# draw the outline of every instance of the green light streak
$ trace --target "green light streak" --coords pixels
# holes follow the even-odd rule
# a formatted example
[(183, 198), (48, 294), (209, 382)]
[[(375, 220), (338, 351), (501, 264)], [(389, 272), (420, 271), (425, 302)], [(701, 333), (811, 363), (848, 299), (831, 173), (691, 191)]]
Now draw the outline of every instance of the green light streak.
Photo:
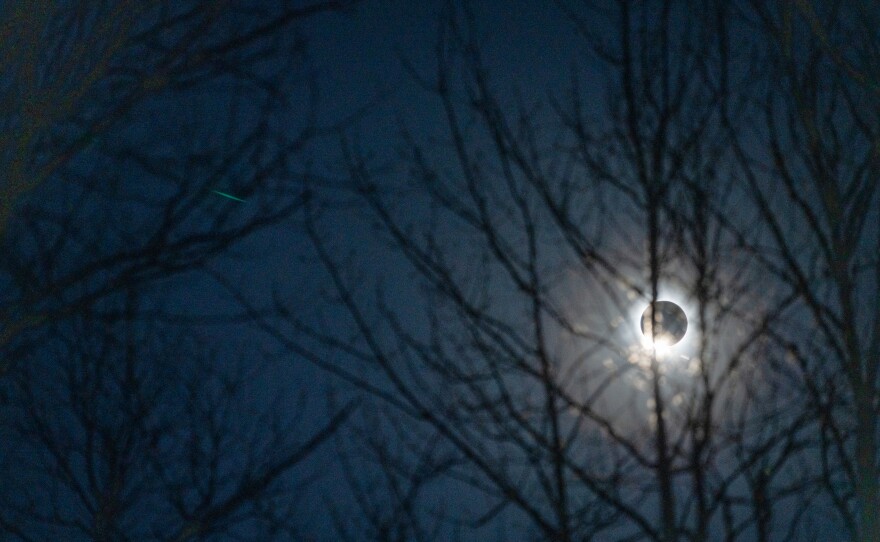
[(212, 192), (227, 198), (240, 202), (245, 202), (245, 200), (236, 197), (226, 193), (218, 191), (219, 190), (212, 190)]

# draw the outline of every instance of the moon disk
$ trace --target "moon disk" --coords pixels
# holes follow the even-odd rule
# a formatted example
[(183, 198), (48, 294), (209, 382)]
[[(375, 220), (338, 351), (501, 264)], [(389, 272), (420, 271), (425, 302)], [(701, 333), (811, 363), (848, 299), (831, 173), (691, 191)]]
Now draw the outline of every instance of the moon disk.
[(688, 323), (686, 314), (680, 306), (670, 301), (656, 301), (648, 306), (643, 313), (641, 320), (641, 330), (645, 337), (655, 346), (671, 346), (681, 341), (687, 330)]

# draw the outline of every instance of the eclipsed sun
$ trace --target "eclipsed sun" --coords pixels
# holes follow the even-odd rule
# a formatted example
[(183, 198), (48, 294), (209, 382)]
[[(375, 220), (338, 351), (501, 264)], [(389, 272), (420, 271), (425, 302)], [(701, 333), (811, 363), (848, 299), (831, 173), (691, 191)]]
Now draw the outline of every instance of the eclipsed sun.
[(686, 333), (688, 325), (687, 317), (683, 309), (673, 301), (657, 301), (647, 306), (641, 317), (641, 330), (648, 343), (658, 347), (666, 347), (674, 345), (681, 341)]

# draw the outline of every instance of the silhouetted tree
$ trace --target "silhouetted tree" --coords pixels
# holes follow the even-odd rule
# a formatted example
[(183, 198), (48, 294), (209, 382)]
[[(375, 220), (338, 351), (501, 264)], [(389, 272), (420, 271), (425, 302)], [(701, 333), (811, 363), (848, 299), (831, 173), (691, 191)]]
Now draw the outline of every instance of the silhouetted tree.
[[(25, 341), (24, 332), (83, 310), (120, 288), (149, 283), (194, 270), (250, 234), (282, 220), (302, 204), (302, 186), (287, 177), (302, 148), (317, 130), (313, 107), (314, 86), (294, 24), (314, 14), (344, 8), (345, 2), (317, 2), (303, 7), (259, 6), (238, 2), (7, 2), (2, 7), (3, 18), (0, 93), (0, 163), (4, 164), (0, 189), (0, 240), (4, 256), (0, 270), (0, 375), (10, 371), (16, 342)], [(248, 200), (246, 206), (225, 198), (212, 190)]]
[(247, 289), (228, 264), (244, 257), (236, 248), (250, 236), (288, 219), (307, 199), (297, 171), (302, 151), (320, 129), (315, 113), (316, 87), (297, 25), (315, 14), (343, 9), (348, 2), (318, 2), (297, 6), (265, 2), (77, 1), (69, 2), (5, 2), (0, 8), (0, 68), (0, 164), (0, 459), (0, 540), (131, 540), (298, 539), (296, 505), (300, 486), (290, 472), (336, 431), (352, 409), (344, 405), (315, 429), (296, 424), (300, 411), (285, 395), (274, 405), (267, 396), (262, 352), (230, 362), (228, 353), (213, 345), (219, 331), (205, 332), (204, 323), (233, 325), (252, 318), (228, 296), (199, 300), (199, 294), (221, 291), (217, 283)]
[(446, 502), (443, 489), (436, 487), (458, 463), (457, 456), (448, 454), (444, 447), (436, 445), (443, 440), (430, 430), (416, 431), (408, 424), (397, 423), (395, 415), (365, 409), (360, 411), (360, 422), (352, 420), (347, 429), (336, 434), (337, 454), (346, 485), (351, 494), (351, 499), (328, 500), (327, 506), (339, 539), (346, 541), (415, 541), (422, 542), (457, 539), (450, 534), (449, 524), (455, 519), (450, 510), (456, 508), (460, 503)]
[(767, 46), (762, 58), (768, 72), (761, 78), (765, 85), (752, 95), (752, 126), (730, 130), (745, 186), (763, 232), (748, 243), (771, 281), (772, 298), (794, 300), (769, 336), (786, 354), (788, 371), (795, 373), (803, 391), (803, 408), (817, 420), (816, 437), (819, 448), (815, 463), (824, 481), (824, 497), (834, 505), (850, 540), (880, 541), (880, 511), (878, 428), (880, 345), (880, 308), (875, 301), (880, 293), (880, 200), (878, 170), (880, 127), (877, 105), (880, 94), (880, 10), (870, 2), (801, 1), (789, 2), (749, 2), (743, 11)]
[[(611, 5), (560, 3), (601, 67), (603, 87), (597, 92), (573, 71), (571, 87), (546, 105), (508, 96), (493, 83), (466, 9), (452, 8), (440, 29), (436, 74), (415, 73), (445, 115), (446, 140), (425, 145), (408, 133), (401, 168), (374, 168), (351, 136), (343, 142), (353, 188), (367, 211), (367, 219), (391, 249), (384, 257), (407, 268), (393, 279), (375, 277), (341, 255), (321, 226), (337, 219), (317, 202), (307, 204), (308, 223), (316, 252), (336, 290), (331, 300), (349, 316), (345, 326), (336, 312), (336, 329), (317, 328), (291, 314), (294, 329), (312, 337), (291, 339), (297, 349), (327, 349), (319, 364), (394, 408), (415, 428), (431, 427), (457, 461), (447, 476), (490, 503), (463, 515), (476, 528), (510, 512), (519, 536), (550, 540), (739, 540), (802, 539), (811, 535), (794, 509), (807, 510), (822, 473), (800, 469), (817, 445), (812, 413), (802, 408), (802, 390), (768, 363), (782, 351), (773, 331), (795, 301), (795, 295), (767, 298), (765, 289), (775, 284), (755, 258), (753, 216), (739, 207), (750, 192), (736, 178), (736, 151), (729, 129), (747, 117), (753, 51), (737, 40), (736, 13), (728, 3), (620, 2)], [(666, 354), (644, 344), (634, 324), (643, 309), (671, 295), (686, 307), (691, 320), (688, 342)]]
[[(52, 326), (52, 340), (22, 360), (22, 366), (2, 384), (9, 405), (1, 410), (3, 488), (0, 493), (0, 539), (25, 541), (53, 539), (106, 541), (143, 540), (301, 540), (303, 523), (297, 513), (303, 482), (291, 473), (335, 433), (352, 412), (353, 403), (338, 409), (323, 426), (310, 433), (299, 422), (305, 404), (293, 402), (282, 387), (269, 385), (273, 368), (256, 355), (228, 361), (229, 355), (196, 335), (169, 327), (140, 325), (125, 320), (107, 325), (86, 316)], [(133, 295), (124, 300), (122, 310), (134, 317), (137, 302)]]

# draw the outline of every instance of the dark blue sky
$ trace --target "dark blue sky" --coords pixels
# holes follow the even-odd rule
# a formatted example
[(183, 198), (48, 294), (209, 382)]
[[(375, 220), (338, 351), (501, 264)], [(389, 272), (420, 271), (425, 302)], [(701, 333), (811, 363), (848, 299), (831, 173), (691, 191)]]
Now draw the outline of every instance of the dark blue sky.
[[(448, 139), (448, 126), (438, 99), (421, 87), (404, 65), (406, 61), (418, 75), (433, 79), (437, 61), (435, 48), (446, 2), (419, 2), (400, 0), (365, 0), (340, 13), (326, 13), (308, 19), (295, 29), (296, 35), (304, 38), (307, 45), (307, 64), (317, 86), (317, 125), (322, 129), (306, 147), (304, 153), (291, 158), (288, 177), (268, 179), (272, 190), (294, 187), (288, 193), (297, 193), (306, 181), (316, 186), (320, 233), (344, 275), (343, 279), (359, 286), (358, 299), (368, 318), (372, 318), (380, 341), (393, 355), (397, 355), (395, 340), (401, 338), (388, 330), (390, 320), (380, 313), (378, 301), (380, 291), (410, 333), (426, 335), (432, 284), (413, 270), (398, 251), (389, 246), (387, 234), (367, 212), (367, 198), (357, 200), (352, 194), (348, 168), (342, 158), (340, 142), (353, 145), (367, 157), (368, 165), (382, 171), (377, 178), (383, 182), (396, 217), (405, 224), (414, 226), (415, 236), (429, 232), (430, 228), (423, 226), (437, 217), (429, 211), (424, 194), (396, 199), (398, 195), (409, 194), (411, 181), (406, 145), (399, 136), (405, 129), (429, 155), (429, 162), (445, 175), (447, 164), (452, 172), (444, 182), (465, 192)], [(573, 257), (548, 218), (546, 230), (539, 224), (540, 273), (547, 273), (548, 298), (558, 295), (562, 302), (557, 306), (573, 324), (573, 332), (560, 326), (550, 340), (554, 358), (572, 366), (572, 375), (603, 374), (617, 363), (622, 367), (636, 366), (645, 356), (634, 325), (644, 306), (643, 286), (638, 295), (628, 282), (642, 284), (646, 279), (643, 210), (627, 192), (593, 182), (592, 171), (570, 158), (565, 150), (553, 165), (570, 165), (573, 161), (578, 191), (574, 192), (573, 216), (601, 250), (617, 260), (619, 283), (607, 283), (608, 290), (602, 290), (589, 272), (580, 273), (580, 255)], [(520, 0), (500, 2), (486, 0), (471, 2), (474, 16), (474, 34), (494, 92), (502, 108), (512, 116), (534, 104), (541, 106), (530, 120), (540, 124), (554, 115), (550, 105), (555, 97), (565, 104), (573, 72), (580, 78), (579, 97), (591, 121), (599, 119), (594, 132), (613, 139), (615, 125), (609, 127), (603, 93), (614, 78), (604, 78), (599, 71), (600, 63), (590, 53), (570, 20), (551, 3)], [(338, 297), (303, 229), (303, 214), (297, 211), (291, 218), (253, 236), (232, 251), (224, 253), (209, 265), (212, 269), (225, 276), (254, 307), (270, 306), (274, 293), (298, 321), (355, 349), (363, 347), (364, 342), (352, 325), (352, 318), (338, 303)], [(275, 412), (299, 419), (292, 432), (305, 438), (321, 428), (330, 414), (349, 397), (360, 393), (251, 326), (207, 325), (194, 327), (220, 359), (267, 361), (267, 370), (249, 382), (238, 416), (249, 417), (276, 396), (282, 399), (273, 406)], [(240, 104), (239, 118), (222, 117), (229, 109), (230, 89), (222, 84), (187, 95), (174, 94), (171, 100), (163, 98), (146, 102), (143, 110), (134, 110), (131, 118), (150, 119), (146, 126), (134, 123), (120, 127), (118, 141), (112, 137), (94, 140), (93, 147), (111, 155), (115, 144), (137, 146), (138, 138), (149, 138), (142, 143), (165, 147), (171, 155), (176, 148), (189, 148), (222, 136), (221, 122), (244, 134), (254, 123), (259, 109), (255, 103)], [(458, 225), (451, 213), (438, 221), (441, 243), (449, 241), (450, 250), (446, 254), (463, 277), (462, 283), (484, 288), (488, 315), (497, 310), (499, 322), (511, 323), (515, 334), (529, 329), (530, 312), (522, 309), (528, 301), (528, 290), (510, 282), (497, 262), (486, 264), (477, 258), (491, 253), (482, 243), (481, 235)], [(344, 512), (352, 510), (350, 487), (344, 478), (338, 452), (356, 452), (368, 439), (362, 434), (354, 438), (346, 430), (293, 472), (293, 479), (311, 481), (298, 498), (299, 513), (304, 532), (319, 539), (333, 539), (332, 518), (327, 510), (331, 504)], [(246, 176), (255, 163), (244, 159), (217, 179), (210, 178), (210, 169), (196, 159), (182, 169), (181, 195), (194, 201), (203, 196), (212, 210), (228, 208), (239, 210), (242, 217), (253, 216), (266, 211), (257, 202), (261, 200), (236, 192), (236, 183)], [(170, 281), (158, 280), (152, 284), (143, 306), (166, 304), (175, 312), (211, 313), (235, 311), (238, 305), (229, 298), (225, 290), (202, 274), (185, 272)], [(468, 142), (475, 158), (488, 148), (489, 158), (481, 163), (489, 173), (478, 177), (488, 185), (487, 194), (499, 186), (503, 195), (497, 200), (501, 237), (509, 236), (511, 254), (526, 252), (522, 225), (515, 210), (504, 214), (517, 205), (509, 205), (504, 180), (519, 187), (509, 191), (530, 190), (528, 183), (514, 175), (507, 177), (491, 169), (497, 166), (491, 145), (480, 146), (487, 138), (482, 132)], [(643, 384), (648, 380), (621, 381), (614, 390), (610, 416), (634, 431), (643, 423), (650, 433), (652, 403)], [(493, 504), (488, 497), (479, 497), (475, 489), (461, 489), (468, 486), (447, 480), (430, 487), (424, 498), (429, 508), (445, 504), (452, 515), (485, 509)], [(724, 262), (744, 263), (742, 269), (756, 270), (748, 252), (740, 261), (734, 257), (721, 263), (718, 275), (735, 286), (741, 281), (744, 286), (732, 304), (744, 302), (746, 315), (767, 298), (782, 294), (771, 288), (758, 292), (759, 284), (775, 284), (764, 276), (737, 276), (741, 269)], [(106, 209), (103, 199), (97, 198), (79, 211), (84, 216), (104, 214), (131, 230), (133, 236), (144, 235), (159, 218), (137, 206)], [(388, 388), (392, 386), (377, 368), (361, 362), (343, 348), (335, 349), (300, 335), (301, 344), (328, 356), (324, 361), (348, 369), (366, 381)], [(88, 151), (70, 167), (98, 180), (103, 170), (119, 167), (124, 178), (119, 183), (136, 193), (149, 190), (140, 181), (154, 178), (124, 160), (92, 161)], [(291, 89), (291, 106), (267, 121), (275, 130), (292, 135), (302, 126), (309, 106), (307, 84)], [(690, 377), (696, 370), (698, 360), (693, 351), (697, 337), (692, 332), (686, 346), (676, 353), (664, 378), (683, 389), (701, 385)], [(440, 328), (451, 338), (445, 345), (460, 346), (462, 365), (467, 372), (469, 360), (496, 362), (491, 353), (472, 357), (474, 345), (467, 343), (469, 319), (454, 316)], [(685, 291), (689, 271), (675, 265), (659, 292), (663, 296), (680, 296), (682, 305), (693, 314), (696, 306)], [(477, 534), (475, 540), (487, 535), (501, 540), (516, 539), (524, 532), (516, 529), (517, 512), (509, 512)], [(433, 431), (429, 426), (392, 410), (380, 424), (397, 419), (418, 445)], [(603, 150), (616, 175), (628, 182), (627, 157), (620, 149), (593, 139), (590, 143)], [(379, 400), (367, 400), (364, 407), (353, 419), (352, 427), (369, 433), (371, 418), (387, 405)], [(755, 209), (736, 201), (746, 192), (735, 188), (728, 217), (747, 224)], [(552, 139), (557, 151), (572, 140), (558, 135), (566, 132), (557, 118), (541, 126), (549, 128), (540, 144)], [(450, 406), (456, 413), (467, 401), (443, 397), (446, 389), (424, 386), (425, 395), (444, 399), (431, 404)], [(726, 356), (734, 337), (731, 327), (717, 333), (718, 357)], [(97, 249), (116, 249), (125, 242), (112, 237), (112, 232), (105, 238), (97, 235), (91, 241)], [(368, 485), (382, 474), (365, 462), (359, 462), (359, 481)], [(514, 386), (531, 409), (532, 398), (542, 391), (528, 387), (530, 382), (517, 381)], [(188, 171), (209, 184), (198, 185), (204, 194), (186, 193)], [(597, 462), (611, 461), (604, 437), (596, 437)], [(279, 334), (298, 335), (291, 321), (272, 320)], [(671, 227), (662, 241), (672, 254), (670, 261), (679, 255)], [(569, 179), (563, 169), (548, 168), (550, 183)], [(93, 257), (88, 248), (74, 246), (71, 259)], [(209, 223), (210, 213), (195, 217), (190, 226), (197, 229)], [(242, 201), (226, 199), (207, 189), (213, 187), (246, 199)], [(50, 185), (51, 193), (76, 192), (75, 185)], [(586, 347), (578, 335), (582, 330), (587, 337), (599, 333), (600, 339)], [(601, 341), (609, 338), (630, 349), (613, 350)], [(731, 164), (720, 160), (711, 176), (719, 170), (733, 171)], [(653, 493), (647, 504), (633, 500), (654, 514)], [(532, 193), (539, 213), (545, 213), (540, 197)], [(45, 207), (67, 205), (67, 200), (55, 199)], [(490, 438), (486, 457), (491, 461), (494, 442)], [(579, 363), (582, 348), (591, 352), (583, 356), (592, 363)], [(760, 239), (762, 230), (758, 226), (747, 231)], [(682, 189), (683, 198), (673, 203), (688, 205), (687, 192)], [(349, 517), (355, 526), (361, 519), (355, 510)], [(191, 122), (197, 128), (192, 135), (183, 128)], [(595, 379), (577, 390), (589, 396), (589, 386)], [(594, 212), (594, 206), (607, 205), (606, 213)], [(455, 531), (448, 522), (442, 538)], [(22, 251), (38, 249), (22, 243), (18, 246)], [(654, 122), (648, 113), (643, 120), (647, 126)], [(172, 183), (162, 190), (177, 190), (179, 185)], [(584, 437), (587, 447), (592, 446), (591, 435)], [(401, 444), (406, 438), (388, 444), (393, 448)], [(527, 338), (525, 360), (531, 355)], [(592, 497), (587, 490), (583, 502), (588, 503)], [(759, 369), (754, 373), (759, 381), (764, 373)], [(801, 225), (795, 218), (791, 222), (793, 229)], [(308, 397), (307, 403), (298, 404), (299, 397)], [(425, 369), (428, 381), (436, 375)], [(692, 120), (685, 112), (683, 125)], [(278, 67), (273, 64), (263, 67), (268, 71)], [(747, 148), (756, 143), (745, 138)], [(718, 251), (719, 261), (728, 255)], [(602, 295), (616, 288), (607, 299)], [(758, 63), (762, 76), (766, 67)], [(685, 391), (674, 397), (681, 401)], [(329, 202), (326, 208), (319, 208), (322, 202)], [(551, 506), (543, 501), (536, 507)], [(792, 510), (783, 510), (780, 515), (790, 514)], [(791, 218), (785, 210), (780, 216)], [(543, 156), (534, 160), (543, 164)]]
[[(403, 0), (364, 1), (343, 14), (325, 14), (311, 20), (303, 28), (320, 88), (321, 120), (330, 125), (369, 105), (356, 122), (346, 126), (346, 134), (373, 154), (377, 163), (396, 162), (401, 126), (423, 141), (449, 137), (439, 102), (415, 81), (402, 62), (403, 58), (423, 76), (432, 77), (437, 67), (435, 49), (443, 2), (414, 2)], [(520, 0), (509, 2), (474, 2), (475, 23), (481, 42), (484, 58), (494, 82), (512, 96), (515, 91), (523, 101), (545, 102), (549, 94), (564, 92), (570, 82), (572, 65), (582, 69), (591, 63), (570, 22), (549, 3)], [(393, 282), (389, 294), (406, 306), (405, 292), (412, 286), (393, 260), (369, 258), (369, 244), (376, 240), (360, 228), (361, 220), (349, 222), (336, 218), (336, 234), (330, 234), (341, 251), (354, 250), (367, 262), (369, 272), (377, 272)], [(290, 243), (298, 240), (267, 234), (265, 248), (256, 248), (260, 262), (254, 272), (270, 280), (282, 280), (286, 273), (300, 280), (318, 279), (320, 271), (311, 269), (308, 259), (291, 261)], [(315, 499), (305, 504), (317, 536), (331, 535), (325, 501), (318, 496), (322, 493), (345, 502), (349, 492), (329, 449), (327, 455), (314, 461), (311, 467), (321, 473), (321, 480), (313, 487)], [(338, 139), (331, 137), (318, 141), (310, 150), (313, 171), (335, 178), (344, 178), (346, 173), (339, 160)], [(307, 388), (318, 406), (325, 391), (336, 387), (325, 373), (306, 364), (296, 364), (289, 373), (296, 383)], [(461, 493), (461, 488), (444, 490), (442, 485), (435, 489), (429, 503), (447, 506), (450, 513), (466, 513), (474, 507), (487, 505), (477, 494)], [(309, 300), (315, 293), (311, 286), (300, 290), (303, 311), (312, 312)], [(483, 532), (493, 538), (507, 534), (503, 521)], [(323, 317), (320, 325), (335, 327), (334, 317)], [(315, 408), (315, 425), (321, 424), (321, 407)], [(414, 208), (409, 218), (418, 221), (421, 210)], [(418, 307), (410, 305), (414, 318), (422, 318)]]
[[(414, 81), (401, 63), (401, 55), (420, 73), (430, 78), (436, 66), (435, 47), (442, 3), (378, 0), (363, 2), (344, 15), (328, 15), (317, 18), (304, 29), (321, 89), (322, 119), (327, 122), (343, 118), (378, 96), (379, 102), (347, 129), (346, 133), (371, 154), (375, 164), (394, 163), (398, 131), (404, 126), (421, 142), (447, 137), (445, 122), (437, 102)], [(517, 0), (510, 2), (474, 2), (475, 25), (482, 55), (493, 85), (502, 100), (547, 104), (549, 96), (564, 99), (575, 69), (580, 77), (582, 98), (587, 107), (596, 107), (596, 114), (605, 104), (599, 99), (608, 81), (595, 77), (598, 64), (577, 35), (572, 23), (550, 3)], [(344, 175), (333, 138), (329, 138), (313, 147), (314, 170), (331, 178)], [(369, 254), (370, 235), (341, 219), (330, 236), (343, 251), (348, 247)], [(394, 279), (398, 270), (393, 260), (367, 257), (367, 273), (377, 271)], [(471, 496), (463, 493), (444, 492), (441, 488), (433, 498), (468, 509)], [(321, 386), (321, 373), (307, 368), (309, 386)], [(423, 209), (413, 207), (407, 218), (416, 223), (423, 218)], [(325, 490), (331, 491), (339, 476), (327, 471)], [(401, 311), (417, 320), (419, 308), (411, 306)], [(398, 276), (397, 289), (405, 292), (408, 287), (405, 278)], [(405, 307), (407, 299), (398, 297), (395, 301)], [(439, 145), (436, 158), (441, 160), (444, 152)], [(316, 518), (320, 516), (321, 504), (316, 504)], [(331, 317), (325, 324), (337, 325)]]
[[(378, 96), (383, 104), (372, 111), (360, 128), (366, 139), (379, 145), (392, 141), (391, 136), (399, 129), (398, 118), (419, 135), (443, 135), (442, 121), (436, 103), (417, 85), (400, 60), (405, 58), (419, 73), (430, 77), (436, 69), (435, 51), (439, 21), (445, 2), (409, 2), (401, 0), (379, 0), (361, 3), (344, 14), (328, 14), (314, 18), (304, 29), (310, 45), (310, 53), (318, 74), (325, 119), (342, 118)], [(473, 7), (476, 25), (486, 65), (490, 67), (492, 79), (501, 88), (519, 92), (525, 100), (542, 100), (551, 92), (559, 92), (569, 85), (572, 65), (589, 65), (590, 61), (570, 22), (550, 3), (516, 0), (508, 2), (476, 2)]]

